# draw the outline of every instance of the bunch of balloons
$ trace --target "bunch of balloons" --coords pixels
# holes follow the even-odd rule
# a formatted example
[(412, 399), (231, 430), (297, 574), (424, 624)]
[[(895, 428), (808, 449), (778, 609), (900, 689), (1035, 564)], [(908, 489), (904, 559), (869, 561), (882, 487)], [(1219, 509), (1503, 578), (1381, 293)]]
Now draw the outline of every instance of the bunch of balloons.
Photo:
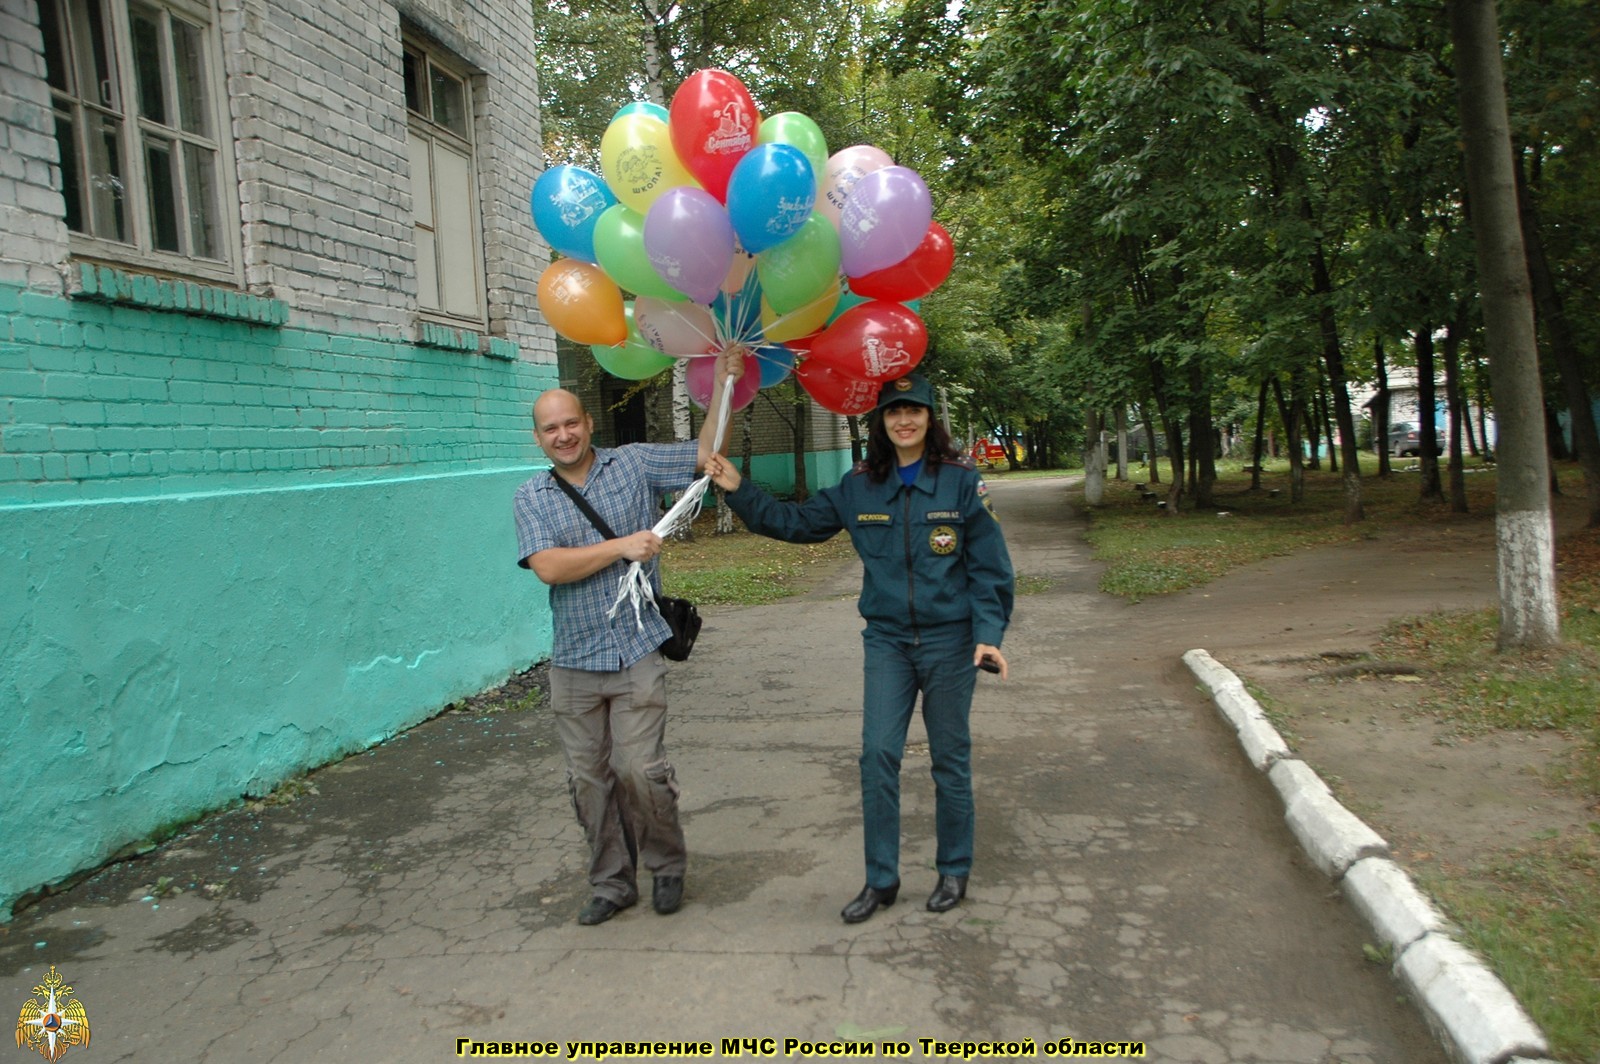
[(744, 84), (726, 71), (708, 68), (691, 75), (674, 95), (669, 109), (643, 101), (619, 109), (601, 139), (601, 176), (575, 165), (554, 165), (538, 178), (531, 193), (532, 220), (559, 257), (543, 272), (538, 287), (539, 307), (558, 334), (589, 347), (600, 366), (619, 378), (645, 380), (686, 358), (689, 394), (702, 407), (710, 401), (712, 356), (732, 346), (746, 351), (746, 371), (731, 397), (736, 410), (792, 372), (820, 406), (839, 414), (859, 414), (873, 408), (880, 382), (909, 372), (926, 353), (927, 335), (914, 303), (942, 283), (953, 265), (953, 246), (948, 232), (932, 218), (931, 197), (921, 177), (872, 145), (852, 145), (830, 155), (816, 122), (794, 111), (762, 118)]

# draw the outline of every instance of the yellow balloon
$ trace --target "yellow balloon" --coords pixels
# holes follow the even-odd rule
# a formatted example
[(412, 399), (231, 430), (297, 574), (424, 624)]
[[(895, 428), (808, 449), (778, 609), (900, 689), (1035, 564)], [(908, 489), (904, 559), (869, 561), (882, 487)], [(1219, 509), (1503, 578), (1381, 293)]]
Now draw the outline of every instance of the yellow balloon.
[(826, 324), (836, 305), (841, 293), (841, 286), (836, 281), (823, 293), (799, 308), (786, 314), (779, 315), (763, 296), (761, 311), (763, 334), (768, 341), (784, 342), (814, 333)]
[(641, 214), (646, 214), (650, 206), (667, 189), (680, 186), (700, 187), (693, 176), (682, 164), (675, 152), (667, 123), (649, 113), (635, 112), (615, 118), (604, 133), (601, 146), (602, 171), (608, 186), (621, 202)]
[(564, 337), (581, 344), (613, 346), (623, 343), (629, 334), (620, 288), (597, 266), (574, 259), (559, 259), (546, 268), (539, 281), (537, 296), (539, 308), (554, 329)]

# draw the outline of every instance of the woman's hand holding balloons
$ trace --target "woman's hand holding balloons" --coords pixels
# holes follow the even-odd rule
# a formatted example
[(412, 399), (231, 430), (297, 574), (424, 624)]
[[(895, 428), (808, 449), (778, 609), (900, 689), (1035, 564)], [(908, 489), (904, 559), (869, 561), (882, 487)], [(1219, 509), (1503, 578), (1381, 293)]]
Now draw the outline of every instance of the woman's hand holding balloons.
[(712, 454), (706, 462), (705, 471), (717, 486), (728, 492), (737, 490), (742, 482), (742, 477), (732, 461), (721, 454)]

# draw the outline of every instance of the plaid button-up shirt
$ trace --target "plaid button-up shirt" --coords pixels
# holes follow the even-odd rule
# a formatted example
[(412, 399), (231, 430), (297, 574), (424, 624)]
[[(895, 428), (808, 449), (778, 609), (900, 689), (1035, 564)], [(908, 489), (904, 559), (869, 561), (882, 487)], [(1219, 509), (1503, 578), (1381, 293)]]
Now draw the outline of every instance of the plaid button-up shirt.
[[(643, 628), (637, 623), (631, 603), (625, 602), (614, 620), (608, 617), (629, 562), (622, 560), (578, 582), (549, 586), (549, 600), (555, 626), (551, 665), (587, 671), (614, 671), (631, 666), (655, 650), (671, 635), (668, 625), (647, 605), (640, 612)], [(696, 478), (697, 441), (667, 444), (633, 444), (615, 449), (595, 447), (595, 460), (580, 493), (619, 537), (652, 528), (660, 518), (659, 502), (664, 493), (682, 490)], [(596, 544), (605, 538), (552, 479), (555, 474), (546, 470), (524, 482), (514, 494), (514, 511), (518, 540), (518, 563), (545, 549)], [(660, 595), (659, 574), (654, 563), (648, 568), (653, 590)]]

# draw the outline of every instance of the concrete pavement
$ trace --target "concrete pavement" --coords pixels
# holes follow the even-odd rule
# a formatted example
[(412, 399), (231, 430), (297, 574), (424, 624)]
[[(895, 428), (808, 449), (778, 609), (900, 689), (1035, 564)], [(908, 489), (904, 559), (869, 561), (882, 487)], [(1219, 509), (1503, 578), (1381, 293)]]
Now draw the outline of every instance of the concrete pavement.
[(678, 771), (691, 860), (683, 911), (661, 918), (644, 902), (598, 928), (578, 927), (584, 850), (546, 713), (448, 713), (384, 745), (313, 774), (298, 800), (214, 816), (158, 849), (25, 910), (0, 931), (0, 1001), (19, 1008), (53, 963), (86, 1007), (93, 1031), (89, 1061), (305, 1061), (352, 1057), (404, 1062), (455, 1059), (459, 1039), (522, 1043), (613, 1042), (707, 1043), (723, 1059), (723, 1038), (796, 1039), (815, 1051), (836, 1042), (910, 1043), (912, 1060), (963, 1055), (963, 1044), (1031, 1042), (1037, 1058), (1063, 1041), (1144, 1042), (1145, 1060), (1215, 1064), (1441, 1064), (1446, 1058), (1387, 970), (1363, 956), (1372, 935), (1291, 836), (1272, 786), (1247, 762), (1179, 656), (1206, 643), (1205, 618), (1154, 614), (1101, 595), (1062, 480), (1032, 480), (992, 487), (1019, 573), (1049, 587), (1021, 597), (1006, 648), (1014, 673), (1005, 685), (982, 675), (973, 714), (979, 853), (966, 903), (941, 916), (921, 908), (932, 883), (932, 787), (919, 723), (903, 771), (902, 900), (860, 925), (843, 925), (837, 911), (862, 885), (856, 775), (861, 663), (852, 566), (806, 597), (747, 609), (711, 609), (693, 660), (673, 668), (669, 749)]

